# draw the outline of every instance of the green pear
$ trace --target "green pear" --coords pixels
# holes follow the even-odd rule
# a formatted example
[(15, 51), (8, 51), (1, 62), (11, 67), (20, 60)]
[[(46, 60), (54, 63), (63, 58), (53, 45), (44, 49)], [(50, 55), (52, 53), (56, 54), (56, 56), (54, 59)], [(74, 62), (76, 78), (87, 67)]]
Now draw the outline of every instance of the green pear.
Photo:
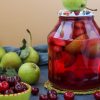
[(32, 63), (25, 63), (22, 65), (21, 66), (19, 69), (18, 74), (23, 82), (25, 82), (29, 84), (34, 84), (39, 80), (40, 74), (40, 69), (36, 64)]
[(15, 69), (19, 68), (22, 62), (20, 58), (17, 53), (13, 52), (9, 52), (7, 53), (2, 57), (1, 64), (3, 67), (4, 68), (15, 68)]
[(26, 30), (30, 37), (30, 44), (27, 44), (27, 43), (26, 39), (24, 39), (22, 40), (22, 44), (23, 44), (21, 48), (20, 46), (21, 54), (20, 52), (20, 57), (24, 63), (29, 62), (37, 64), (39, 61), (39, 55), (37, 51), (32, 47), (32, 35), (29, 29)]
[(71, 11), (79, 11), (83, 10), (86, 6), (87, 0), (63, 0), (63, 4), (65, 8)]
[(0, 62), (2, 58), (6, 53), (5, 49), (2, 47), (0, 47)]
[(28, 56), (24, 61), (25, 62), (31, 62), (37, 64), (39, 61), (39, 55), (37, 51), (35, 51), (35, 49), (31, 47), (29, 47), (30, 52)]

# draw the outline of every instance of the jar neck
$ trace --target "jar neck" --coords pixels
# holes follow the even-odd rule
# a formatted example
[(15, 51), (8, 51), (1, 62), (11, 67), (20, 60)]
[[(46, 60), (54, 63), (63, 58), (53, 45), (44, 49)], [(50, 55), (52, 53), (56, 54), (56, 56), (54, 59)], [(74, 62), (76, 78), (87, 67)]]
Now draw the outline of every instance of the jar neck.
[(69, 20), (73, 21), (86, 20), (94, 20), (94, 16), (90, 16), (86, 17), (88, 16), (78, 17), (66, 17), (60, 16), (59, 19), (61, 21), (69, 21)]

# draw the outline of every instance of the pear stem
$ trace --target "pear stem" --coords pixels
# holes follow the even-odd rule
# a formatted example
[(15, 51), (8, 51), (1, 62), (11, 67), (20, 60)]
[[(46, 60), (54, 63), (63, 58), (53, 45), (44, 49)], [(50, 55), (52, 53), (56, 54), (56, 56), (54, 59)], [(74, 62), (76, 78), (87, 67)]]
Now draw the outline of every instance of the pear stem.
[(91, 9), (87, 7), (84, 7), (87, 9), (93, 11), (97, 11), (97, 9)]
[(30, 46), (32, 46), (32, 35), (29, 29), (26, 29), (27, 32), (30, 36)]

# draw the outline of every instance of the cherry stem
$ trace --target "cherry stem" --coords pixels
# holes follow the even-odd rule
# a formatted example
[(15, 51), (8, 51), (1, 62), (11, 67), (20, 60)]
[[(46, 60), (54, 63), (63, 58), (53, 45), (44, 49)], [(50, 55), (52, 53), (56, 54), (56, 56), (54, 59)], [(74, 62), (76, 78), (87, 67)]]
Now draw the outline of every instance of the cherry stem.
[(29, 29), (26, 29), (26, 30), (30, 36), (30, 46), (32, 46), (32, 35)]
[(97, 9), (91, 9), (87, 7), (84, 7), (87, 9), (93, 11), (97, 11)]

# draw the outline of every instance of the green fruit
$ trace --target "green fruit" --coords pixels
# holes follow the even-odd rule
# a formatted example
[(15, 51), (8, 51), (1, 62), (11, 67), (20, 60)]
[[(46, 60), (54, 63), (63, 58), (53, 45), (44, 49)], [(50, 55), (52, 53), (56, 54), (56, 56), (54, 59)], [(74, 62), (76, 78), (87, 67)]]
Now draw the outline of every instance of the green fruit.
[(20, 58), (17, 53), (13, 52), (9, 52), (5, 54), (2, 58), (1, 63), (4, 69), (5, 68), (15, 68), (16, 69), (20, 67), (21, 63), (22, 63)]
[(40, 70), (38, 66), (36, 64), (32, 63), (26, 63), (22, 65), (21, 66), (19, 69), (18, 74), (21, 78), (23, 82), (25, 82), (29, 84), (34, 84), (39, 80), (40, 74)]
[(39, 61), (39, 54), (31, 47), (29, 47), (30, 53), (28, 57), (23, 61), (26, 62), (31, 62), (37, 64)]
[(6, 53), (6, 52), (4, 48), (0, 47), (0, 62), (2, 58)]
[(71, 11), (78, 11), (83, 10), (86, 6), (87, 0), (63, 0), (63, 4), (65, 8)]

